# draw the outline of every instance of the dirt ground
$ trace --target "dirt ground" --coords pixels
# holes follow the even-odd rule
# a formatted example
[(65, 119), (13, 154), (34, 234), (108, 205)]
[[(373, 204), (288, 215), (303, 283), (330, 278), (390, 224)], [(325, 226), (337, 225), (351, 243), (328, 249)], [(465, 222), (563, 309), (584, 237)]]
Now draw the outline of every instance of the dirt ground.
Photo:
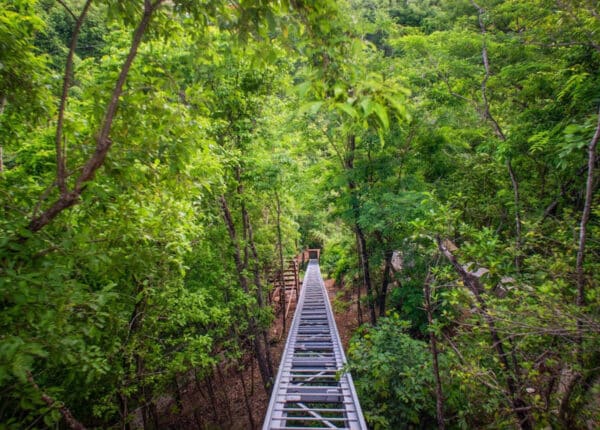
[[(161, 429), (241, 430), (261, 428), (268, 404), (269, 398), (262, 386), (259, 372), (256, 363), (250, 356), (244, 360), (243, 371), (221, 365), (209, 383), (197, 384), (193, 375), (189, 375), (188, 381), (180, 381), (181, 397), (179, 405), (175, 399), (165, 399), (161, 403)], [(334, 285), (334, 281), (327, 279), (325, 283), (333, 309), (338, 330), (344, 349), (346, 351), (353, 331), (357, 328), (357, 318), (356, 297)], [(287, 332), (282, 337), (282, 321), (279, 317), (271, 328), (269, 336), (271, 357), (276, 374), (287, 336)], [(287, 329), (291, 324), (295, 308), (291, 309), (287, 319)]]
[[(333, 279), (326, 279), (325, 285), (329, 295), (330, 302), (333, 308), (336, 324), (345, 353), (347, 351), (348, 345), (353, 333), (358, 326), (358, 314), (356, 300), (356, 296), (353, 291), (352, 295), (347, 291), (335, 285)], [(336, 303), (341, 304), (336, 306)]]

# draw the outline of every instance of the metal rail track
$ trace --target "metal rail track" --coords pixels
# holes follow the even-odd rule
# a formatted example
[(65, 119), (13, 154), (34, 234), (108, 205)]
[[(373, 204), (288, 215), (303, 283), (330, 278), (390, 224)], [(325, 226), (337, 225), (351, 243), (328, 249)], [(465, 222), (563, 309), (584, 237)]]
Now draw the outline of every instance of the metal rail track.
[(303, 429), (333, 429), (366, 430), (367, 428), (350, 374), (340, 372), (346, 361), (337, 329), (320, 271), (318, 261), (313, 259), (309, 262), (302, 286), (298, 303), (282, 357), (280, 366), (263, 426), (263, 430)]

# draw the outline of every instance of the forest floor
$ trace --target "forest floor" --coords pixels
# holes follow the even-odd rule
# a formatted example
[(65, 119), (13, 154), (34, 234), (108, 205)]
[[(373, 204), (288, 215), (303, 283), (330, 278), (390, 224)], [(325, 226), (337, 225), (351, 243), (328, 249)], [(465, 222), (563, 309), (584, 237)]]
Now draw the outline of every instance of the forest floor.
[[(179, 381), (180, 389), (180, 401), (170, 398), (166, 398), (158, 404), (160, 429), (214, 430), (218, 429), (231, 430), (260, 429), (270, 400), (263, 388), (258, 368), (254, 360), (249, 356), (243, 360), (243, 368), (241, 372), (231, 366), (220, 365), (211, 379), (196, 383), (195, 375), (189, 375), (188, 381)], [(349, 341), (357, 325), (357, 310), (355, 292), (350, 293), (345, 289), (335, 285), (333, 280), (327, 279), (325, 283), (333, 309), (338, 330), (344, 349), (347, 350)], [(270, 329), (270, 351), (275, 373), (276, 375), (288, 332), (282, 336), (282, 321), (279, 317)], [(290, 310), (286, 324), (288, 330), (293, 318), (295, 308)]]

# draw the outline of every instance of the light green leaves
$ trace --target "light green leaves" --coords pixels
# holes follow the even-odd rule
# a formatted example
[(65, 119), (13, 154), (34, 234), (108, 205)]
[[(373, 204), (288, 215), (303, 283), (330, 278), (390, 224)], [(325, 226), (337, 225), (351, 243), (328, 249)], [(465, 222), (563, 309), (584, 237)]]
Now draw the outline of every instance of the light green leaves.
[(376, 115), (383, 130), (383, 131), (387, 131), (389, 128), (390, 124), (387, 109), (382, 105), (378, 103), (372, 103), (372, 109)]
[(359, 117), (359, 113), (352, 104), (346, 103), (334, 103), (333, 108), (342, 112), (346, 114), (352, 119), (358, 119)]
[(311, 101), (313, 102), (308, 102), (303, 104), (300, 108), (299, 110), (299, 114), (303, 114), (306, 113), (310, 115), (315, 115), (320, 109), (323, 106), (324, 102), (322, 101)]

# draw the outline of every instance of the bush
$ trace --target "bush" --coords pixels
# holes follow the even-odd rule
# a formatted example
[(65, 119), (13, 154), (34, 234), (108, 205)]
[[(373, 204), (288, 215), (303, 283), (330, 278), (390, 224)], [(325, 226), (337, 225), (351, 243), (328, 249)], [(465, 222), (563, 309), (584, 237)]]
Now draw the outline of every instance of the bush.
[(378, 429), (430, 428), (435, 425), (435, 397), (433, 391), (433, 378), (430, 354), (426, 343), (412, 338), (406, 333), (411, 324), (395, 316), (380, 319), (378, 326), (365, 328), (354, 336), (349, 347), (348, 368), (352, 374), (365, 417), (371, 427)]

